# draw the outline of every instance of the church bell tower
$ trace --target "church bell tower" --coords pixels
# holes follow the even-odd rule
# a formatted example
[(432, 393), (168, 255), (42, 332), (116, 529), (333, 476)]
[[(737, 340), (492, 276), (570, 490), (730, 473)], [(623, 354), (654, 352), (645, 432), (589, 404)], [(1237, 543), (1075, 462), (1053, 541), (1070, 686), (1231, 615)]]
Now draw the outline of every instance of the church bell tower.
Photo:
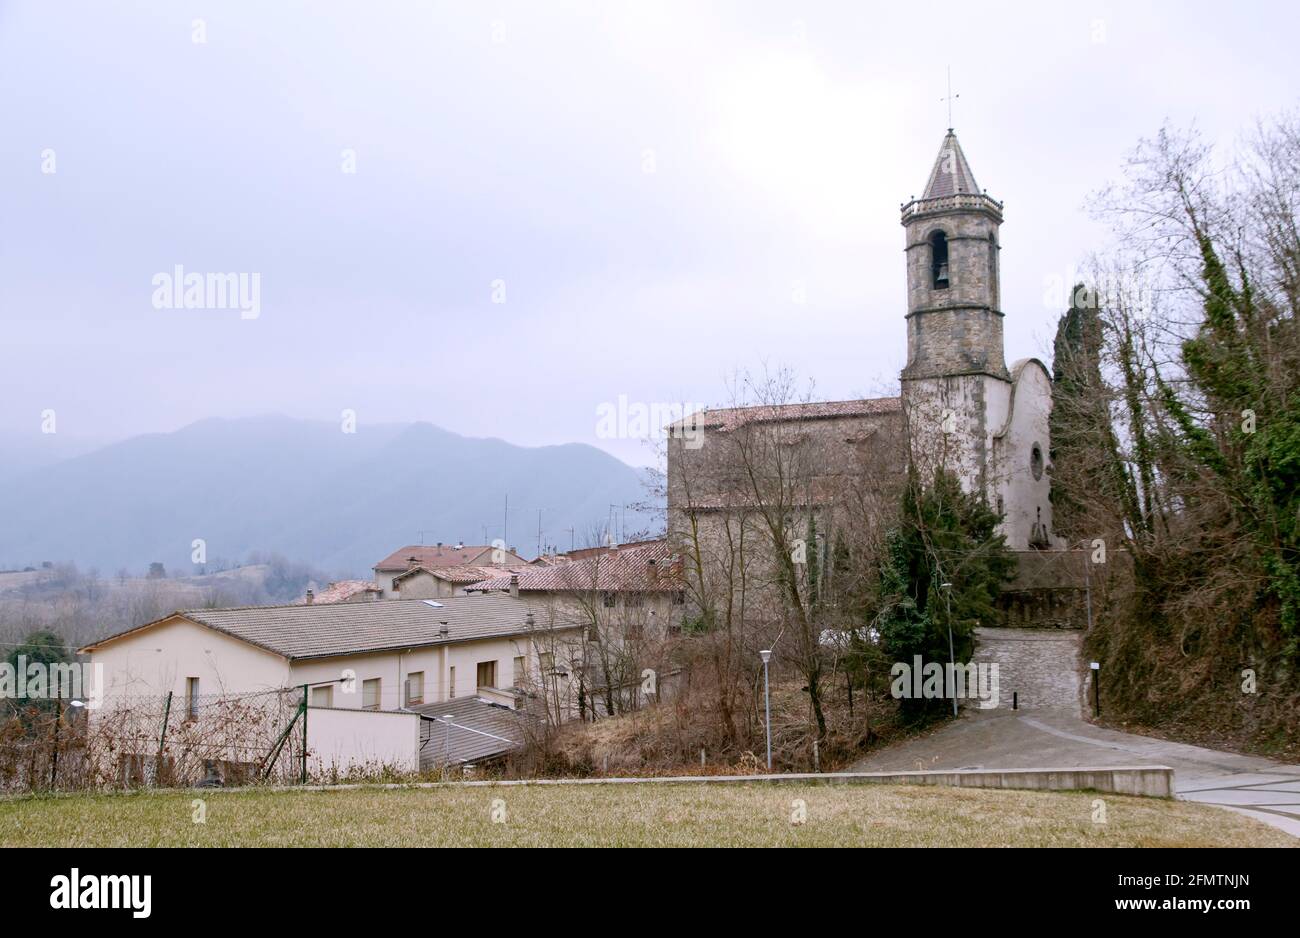
[(998, 276), (999, 230), (1002, 220), (1002, 204), (980, 191), (955, 134), (950, 129), (943, 142), (922, 196), (902, 206), (902, 223), (905, 228), (908, 290), (908, 362), (902, 376), (904, 381), (977, 373), (1006, 380)]
[(955, 134), (948, 129), (921, 197), (902, 205), (901, 222), (906, 232), (907, 312), (908, 357), (900, 379), (914, 459), (932, 470), (940, 465), (957, 474), (966, 490), (982, 492), (996, 505), (1001, 487), (993, 456), (996, 417), (1009, 405), (1011, 382), (1004, 356), (999, 281), (999, 237), (1003, 205), (980, 190)]

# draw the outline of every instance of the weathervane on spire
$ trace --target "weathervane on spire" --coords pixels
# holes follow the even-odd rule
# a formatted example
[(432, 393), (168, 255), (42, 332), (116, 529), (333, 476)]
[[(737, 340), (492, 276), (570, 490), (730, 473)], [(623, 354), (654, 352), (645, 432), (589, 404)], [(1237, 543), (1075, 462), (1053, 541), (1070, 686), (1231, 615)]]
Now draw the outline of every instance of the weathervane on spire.
[(948, 116), (948, 131), (951, 133), (953, 129), (952, 108), (952, 103), (954, 99), (960, 97), (960, 94), (954, 95), (951, 88), (951, 67), (947, 66), (947, 95), (939, 100), (947, 102)]

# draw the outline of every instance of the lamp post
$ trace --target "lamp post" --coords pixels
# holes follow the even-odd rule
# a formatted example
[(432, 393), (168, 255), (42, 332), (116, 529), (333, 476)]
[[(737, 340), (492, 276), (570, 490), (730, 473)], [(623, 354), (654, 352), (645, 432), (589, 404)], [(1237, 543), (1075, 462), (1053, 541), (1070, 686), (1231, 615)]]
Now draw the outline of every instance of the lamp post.
[(769, 679), (769, 662), (771, 655), (771, 650), (761, 650), (759, 653), (762, 660), (764, 671), (765, 722), (766, 728), (766, 762), (769, 774), (772, 768), (771, 739), (770, 708)]
[[(948, 637), (950, 648), (950, 666), (948, 674), (949, 683), (955, 680), (955, 654), (952, 630), (951, 601), (952, 582), (943, 582), (940, 587), (944, 592), (946, 603)], [(954, 684), (952, 690), (952, 706), (954, 718), (958, 715), (958, 707)]]

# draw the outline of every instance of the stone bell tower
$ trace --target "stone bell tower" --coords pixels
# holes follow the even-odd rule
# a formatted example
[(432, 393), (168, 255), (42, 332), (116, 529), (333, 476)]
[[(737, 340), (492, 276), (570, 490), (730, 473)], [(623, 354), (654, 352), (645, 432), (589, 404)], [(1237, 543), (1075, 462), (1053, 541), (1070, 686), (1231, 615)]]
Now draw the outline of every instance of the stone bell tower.
[(980, 190), (955, 134), (950, 128), (942, 143), (922, 196), (902, 206), (901, 221), (906, 233), (908, 359), (901, 376), (903, 400), (914, 457), (921, 466), (942, 466), (957, 473), (967, 491), (982, 491), (994, 505), (1002, 488), (994, 455), (994, 439), (1010, 404), (1012, 385), (1004, 357), (999, 281), (999, 235), (1003, 205)]

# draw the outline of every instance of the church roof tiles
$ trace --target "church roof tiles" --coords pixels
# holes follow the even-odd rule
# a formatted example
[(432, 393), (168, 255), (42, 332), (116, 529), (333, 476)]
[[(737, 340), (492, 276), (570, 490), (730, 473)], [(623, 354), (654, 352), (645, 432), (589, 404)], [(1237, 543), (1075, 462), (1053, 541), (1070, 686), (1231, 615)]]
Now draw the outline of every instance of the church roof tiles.
[(934, 199), (963, 194), (979, 194), (980, 190), (956, 136), (950, 128), (944, 139), (928, 180), (922, 199)]
[(701, 428), (731, 431), (750, 424), (880, 415), (895, 413), (901, 411), (901, 400), (897, 397), (842, 401), (798, 403), (731, 408), (708, 409), (686, 417), (672, 424), (673, 428)]

